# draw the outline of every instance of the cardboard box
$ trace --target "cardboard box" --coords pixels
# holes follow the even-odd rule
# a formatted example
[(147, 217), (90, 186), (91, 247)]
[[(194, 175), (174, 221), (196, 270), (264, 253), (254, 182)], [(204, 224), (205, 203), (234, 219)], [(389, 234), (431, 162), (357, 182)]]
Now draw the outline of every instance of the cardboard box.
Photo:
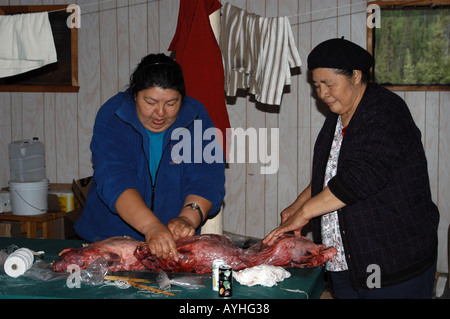
[(72, 190), (75, 196), (79, 202), (82, 209), (84, 207), (87, 197), (89, 189), (90, 186), (92, 181), (92, 177), (87, 177), (77, 181), (73, 180), (72, 186)]
[[(48, 206), (50, 211), (66, 211), (67, 213), (63, 218), (53, 221), (53, 237), (56, 239), (79, 239), (74, 229), (74, 225), (76, 221), (81, 215), (83, 211), (83, 207), (74, 192), (80, 190), (76, 188), (74, 191), (73, 184), (50, 184), (48, 200)], [(85, 182), (78, 181), (73, 183), (81, 185)]]

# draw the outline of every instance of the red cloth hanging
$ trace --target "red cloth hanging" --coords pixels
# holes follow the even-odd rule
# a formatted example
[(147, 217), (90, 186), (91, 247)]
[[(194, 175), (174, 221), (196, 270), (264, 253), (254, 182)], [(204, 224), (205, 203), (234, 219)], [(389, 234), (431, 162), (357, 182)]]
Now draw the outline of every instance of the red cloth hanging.
[[(211, 118), (216, 128), (220, 130), (223, 137), (222, 146), (229, 145), (226, 141), (226, 129), (230, 127), (229, 117), (227, 112), (226, 105), (224, 87), (224, 73), (221, 52), (210, 24), (209, 15), (222, 7), (221, 3), (217, 0), (181, 0), (176, 31), (168, 50), (176, 52), (175, 60), (181, 65), (186, 85), (186, 94), (202, 102)], [(228, 159), (228, 151), (225, 151), (226, 157)]]

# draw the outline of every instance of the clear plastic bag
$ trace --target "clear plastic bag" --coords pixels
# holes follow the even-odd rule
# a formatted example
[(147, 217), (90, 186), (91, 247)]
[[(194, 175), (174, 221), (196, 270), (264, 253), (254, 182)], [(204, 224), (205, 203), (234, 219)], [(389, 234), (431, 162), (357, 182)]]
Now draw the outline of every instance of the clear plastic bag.
[(166, 290), (170, 289), (171, 285), (182, 287), (188, 289), (198, 289), (206, 287), (204, 283), (204, 276), (193, 274), (176, 274), (172, 275), (172, 279), (171, 280), (164, 271), (160, 270), (158, 275), (156, 279), (161, 290)]
[(58, 273), (52, 271), (51, 263), (46, 262), (42, 260), (37, 260), (30, 269), (25, 272), (23, 276), (34, 279), (34, 280), (47, 281), (66, 280), (70, 273)]
[(103, 284), (104, 277), (108, 272), (108, 261), (104, 257), (100, 257), (92, 263), (85, 269), (81, 270), (81, 283), (89, 285), (99, 285)]
[[(103, 284), (104, 278), (108, 271), (107, 262), (106, 258), (100, 257), (92, 263), (85, 269), (80, 270), (79, 274), (80, 278), (80, 282), (87, 285), (99, 285)], [(60, 273), (52, 271), (52, 267), (51, 263), (46, 262), (42, 260), (37, 260), (33, 265), (23, 276), (31, 278), (36, 280), (47, 281), (63, 280), (67, 280), (71, 273), (67, 272)]]

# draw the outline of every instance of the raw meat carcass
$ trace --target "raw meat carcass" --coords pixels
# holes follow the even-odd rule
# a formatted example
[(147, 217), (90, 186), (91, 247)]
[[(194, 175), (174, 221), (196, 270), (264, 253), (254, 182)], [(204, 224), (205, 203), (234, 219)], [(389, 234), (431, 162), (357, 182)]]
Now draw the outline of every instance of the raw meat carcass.
[(81, 248), (70, 248), (63, 250), (60, 254), (60, 261), (53, 264), (53, 271), (62, 272), (71, 264), (76, 264), (83, 270), (98, 258), (102, 257), (107, 258), (110, 272), (123, 271), (142, 271), (147, 269), (154, 272), (161, 270), (169, 272), (187, 272), (206, 273), (211, 272), (212, 261), (216, 259), (222, 259), (235, 270), (238, 270), (263, 264), (286, 267), (309, 267), (320, 266), (333, 257), (338, 252), (332, 247), (327, 248), (322, 245), (316, 245), (310, 240), (304, 237), (297, 238), (292, 235), (283, 235), (271, 246), (264, 245), (260, 242), (246, 249), (235, 246), (227, 237), (211, 234), (203, 234), (178, 239), (176, 242), (179, 255), (179, 262), (175, 261), (171, 256), (167, 259), (156, 258), (150, 251), (149, 247), (144, 243), (128, 237), (114, 237), (87, 245)]
[(134, 256), (134, 252), (136, 249), (142, 242), (129, 237), (124, 236), (122, 237), (113, 237), (100, 241), (84, 245), (80, 248), (68, 248), (63, 250), (59, 253), (60, 261), (54, 262), (52, 266), (53, 271), (58, 272), (65, 272), (68, 266), (72, 264), (77, 265), (82, 269), (84, 269), (99, 258), (102, 257), (106, 259), (108, 263), (108, 272), (127, 271), (141, 271), (145, 270), (145, 266)]
[(310, 240), (304, 237), (297, 237), (285, 234), (278, 239), (272, 246), (264, 245), (260, 243), (254, 245), (247, 249), (240, 248), (232, 244), (226, 237), (210, 234), (204, 234), (179, 239), (176, 243), (179, 254), (179, 261), (177, 262), (172, 258), (164, 259), (160, 259), (151, 254), (150, 250), (146, 244), (142, 244), (136, 249), (135, 256), (150, 270), (155, 272), (161, 269), (168, 272), (189, 272), (193, 271), (200, 274), (204, 273), (211, 272), (212, 261), (216, 259), (222, 259), (235, 270), (238, 270), (264, 264), (285, 267), (312, 267), (319, 266), (331, 259), (337, 252), (334, 247), (327, 248), (322, 245), (317, 245)]

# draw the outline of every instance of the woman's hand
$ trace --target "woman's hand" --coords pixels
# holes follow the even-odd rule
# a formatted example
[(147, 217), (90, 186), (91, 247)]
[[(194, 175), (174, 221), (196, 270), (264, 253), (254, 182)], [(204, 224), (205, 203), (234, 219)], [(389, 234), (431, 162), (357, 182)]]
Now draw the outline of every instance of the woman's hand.
[[(282, 212), (282, 224), (277, 228), (267, 235), (262, 242), (263, 244), (272, 245), (276, 240), (280, 236), (285, 233), (290, 231), (294, 231), (295, 235), (299, 237), (301, 229), (310, 221), (304, 217), (301, 209), (294, 212), (286, 209), (286, 210)], [(283, 222), (283, 218), (285, 219)]]
[(171, 253), (175, 261), (178, 261), (178, 251), (176, 245), (175, 240), (171, 232), (168, 227), (159, 222), (158, 223), (154, 223), (149, 227), (145, 233), (146, 242), (152, 254), (153, 254), (158, 258), (167, 259)]
[(301, 200), (301, 197), (308, 192), (310, 193), (310, 185), (308, 187), (291, 206), (281, 213), (282, 215), (282, 225), (270, 232), (262, 242), (265, 244), (272, 245), (279, 236), (290, 231), (294, 231), (295, 236), (299, 236), (301, 230), (309, 221), (311, 219), (339, 209), (347, 205), (340, 200), (330, 191), (329, 187), (325, 187), (319, 194), (313, 197), (309, 197), (309, 199), (305, 196), (306, 200)]
[[(186, 198), (182, 209), (178, 217), (174, 218), (168, 222), (168, 227), (172, 234), (175, 240), (185, 237), (192, 236), (195, 234), (196, 229), (200, 227), (204, 219), (208, 214), (212, 206), (212, 203), (205, 199), (199, 196), (189, 194)], [(200, 210), (195, 209), (190, 206), (189, 203), (196, 203), (200, 208)]]
[(282, 224), (286, 221), (293, 215), (297, 212), (297, 209), (292, 205), (282, 211), (280, 215), (281, 215), (281, 224)]
[(194, 235), (196, 229), (192, 222), (186, 217), (184, 216), (180, 216), (178, 217), (173, 219), (168, 222), (168, 228), (171, 232), (174, 238), (174, 240), (178, 240), (176, 239)]
[(139, 192), (135, 189), (130, 188), (126, 190), (121, 194), (116, 202), (116, 209), (120, 217), (130, 225), (144, 235), (146, 242), (149, 247), (151, 252), (159, 258), (167, 259), (171, 253), (176, 261), (178, 261), (178, 253), (175, 241), (170, 230), (165, 226), (147, 206)]

